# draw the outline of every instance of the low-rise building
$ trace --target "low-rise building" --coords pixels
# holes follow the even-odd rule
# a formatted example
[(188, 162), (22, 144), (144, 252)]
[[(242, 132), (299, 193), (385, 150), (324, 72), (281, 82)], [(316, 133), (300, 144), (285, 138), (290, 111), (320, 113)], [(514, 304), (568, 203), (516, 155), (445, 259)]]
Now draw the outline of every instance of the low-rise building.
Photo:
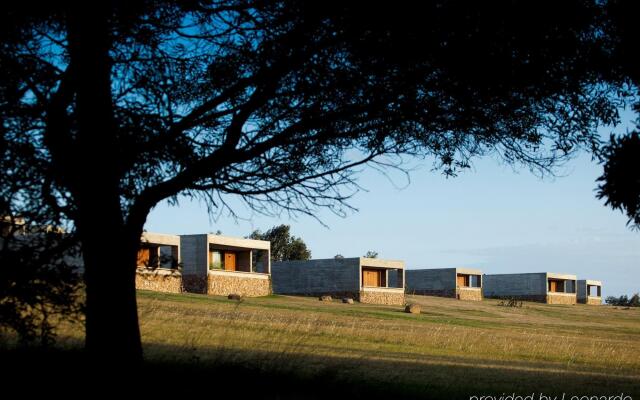
[(406, 281), (407, 293), (411, 294), (450, 297), (462, 300), (469, 300), (478, 301), (482, 300), (482, 270), (465, 268), (441, 268), (439, 269), (412, 269), (406, 271)]
[(602, 282), (594, 280), (577, 280), (577, 301), (580, 303), (594, 305), (602, 305)]
[(483, 295), (487, 298), (504, 298), (542, 302), (550, 304), (576, 304), (576, 275), (547, 272), (542, 272), (540, 273), (492, 274), (483, 276)]
[(290, 261), (274, 262), (272, 267), (273, 289), (275, 294), (301, 295), (316, 296), (329, 295), (337, 297), (348, 297), (363, 303), (398, 305), (403, 305), (405, 301), (404, 286), (404, 262), (395, 260), (387, 260), (374, 258), (357, 257), (349, 258), (318, 259), (305, 261)]

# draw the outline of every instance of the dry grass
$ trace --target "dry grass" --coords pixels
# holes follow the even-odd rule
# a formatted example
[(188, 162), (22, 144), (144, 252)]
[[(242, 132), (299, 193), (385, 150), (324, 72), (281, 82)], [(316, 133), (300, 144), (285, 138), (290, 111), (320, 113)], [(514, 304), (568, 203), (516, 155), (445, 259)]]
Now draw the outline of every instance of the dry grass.
[[(239, 303), (216, 297), (139, 292), (139, 309), (142, 333), (147, 357), (152, 360), (219, 365), (249, 365), (258, 370), (292, 373), (306, 378), (329, 374), (338, 381), (359, 380), (382, 386), (394, 385), (412, 393), (442, 393), (463, 397), (476, 393), (500, 393), (504, 391), (582, 394), (610, 394), (621, 391), (640, 396), (640, 311), (581, 305), (569, 306), (527, 303), (521, 308), (498, 307), (497, 301), (468, 302), (432, 297), (414, 296), (409, 300), (421, 304), (423, 311), (419, 316), (402, 313), (400, 307), (357, 304), (323, 303), (311, 298), (275, 296), (245, 300)], [(64, 332), (65, 339), (71, 345), (80, 337), (74, 327)]]

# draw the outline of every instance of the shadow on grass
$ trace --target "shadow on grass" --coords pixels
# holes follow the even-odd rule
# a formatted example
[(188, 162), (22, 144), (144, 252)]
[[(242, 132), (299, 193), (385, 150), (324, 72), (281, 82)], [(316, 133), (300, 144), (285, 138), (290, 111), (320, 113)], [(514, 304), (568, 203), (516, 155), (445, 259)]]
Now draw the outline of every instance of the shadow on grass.
[(469, 399), (471, 395), (534, 394), (534, 399), (540, 398), (540, 394), (570, 395), (615, 395), (622, 392), (635, 398), (639, 395), (640, 377), (598, 374), (551, 370), (530, 370), (501, 365), (462, 365), (453, 363), (392, 361), (372, 358), (344, 358), (307, 355), (277, 354), (258, 351), (238, 351), (217, 360), (206, 358), (206, 349), (186, 349), (155, 344), (147, 346), (147, 359), (141, 366), (91, 364), (82, 350), (1, 350), (0, 364), (4, 393), (20, 393), (30, 398), (36, 395), (62, 395), (73, 398), (94, 397), (98, 395), (138, 395), (167, 397), (171, 395), (190, 396), (201, 398), (266, 399), (441, 399)]

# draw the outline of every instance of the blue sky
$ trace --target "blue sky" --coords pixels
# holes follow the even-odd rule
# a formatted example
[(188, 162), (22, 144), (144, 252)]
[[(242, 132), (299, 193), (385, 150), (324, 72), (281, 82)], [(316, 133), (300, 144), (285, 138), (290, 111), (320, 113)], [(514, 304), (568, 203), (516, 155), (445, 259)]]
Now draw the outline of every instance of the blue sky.
[[(375, 170), (365, 170), (359, 176), (359, 184), (369, 191), (358, 193), (349, 203), (359, 210), (342, 219), (326, 211), (318, 215), (327, 228), (312, 218), (301, 216), (296, 219), (257, 216), (240, 206), (234, 208), (242, 219), (223, 217), (214, 222), (209, 218), (205, 204), (195, 201), (183, 200), (177, 207), (162, 203), (152, 211), (145, 227), (148, 231), (180, 234), (222, 231), (225, 236), (245, 236), (255, 229), (265, 230), (280, 223), (290, 224), (293, 235), (302, 237), (311, 249), (313, 258), (332, 257), (337, 254), (359, 256), (370, 250), (378, 251), (381, 258), (402, 259), (410, 269), (417, 268), (465, 266), (481, 268), (484, 273), (528, 272), (552, 271), (578, 274), (579, 278), (603, 280), (603, 295), (631, 294), (640, 290), (640, 232), (628, 230), (625, 215), (603, 206), (603, 202), (595, 198), (595, 180), (603, 169), (584, 153), (559, 170), (560, 177), (539, 179), (525, 168), (515, 170), (491, 158), (475, 159), (473, 169), (465, 171), (455, 178), (446, 178), (437, 172), (431, 172), (428, 163), (411, 173), (411, 183), (407, 186), (402, 176), (393, 177), (394, 184)], [(615, 132), (625, 132), (629, 124), (616, 127)], [(622, 121), (629, 121), (632, 117), (625, 113)], [(601, 130), (607, 137), (610, 129)]]

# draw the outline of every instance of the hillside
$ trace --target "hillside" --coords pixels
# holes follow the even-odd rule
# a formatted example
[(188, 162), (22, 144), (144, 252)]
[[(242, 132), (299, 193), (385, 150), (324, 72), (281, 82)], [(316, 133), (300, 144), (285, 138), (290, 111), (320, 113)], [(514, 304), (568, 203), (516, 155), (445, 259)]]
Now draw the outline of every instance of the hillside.
[[(410, 296), (410, 301), (422, 304), (421, 315), (404, 314), (400, 307), (320, 302), (314, 298), (276, 296), (248, 299), (238, 302), (216, 297), (139, 292), (140, 322), (147, 360), (154, 365), (178, 365), (187, 368), (239, 370), (259, 380), (260, 374), (268, 374), (275, 382), (292, 381), (288, 390), (278, 386), (277, 392), (295, 398), (315, 394), (314, 384), (328, 391), (327, 382), (342, 393), (363, 394), (390, 394), (396, 397), (433, 397), (468, 398), (472, 395), (509, 393), (538, 394), (595, 395), (640, 394), (640, 310), (580, 305), (568, 306), (526, 303), (520, 308), (499, 306), (498, 301), (468, 302), (432, 297)], [(65, 329), (60, 344), (66, 348), (76, 347), (81, 334), (77, 326)]]

